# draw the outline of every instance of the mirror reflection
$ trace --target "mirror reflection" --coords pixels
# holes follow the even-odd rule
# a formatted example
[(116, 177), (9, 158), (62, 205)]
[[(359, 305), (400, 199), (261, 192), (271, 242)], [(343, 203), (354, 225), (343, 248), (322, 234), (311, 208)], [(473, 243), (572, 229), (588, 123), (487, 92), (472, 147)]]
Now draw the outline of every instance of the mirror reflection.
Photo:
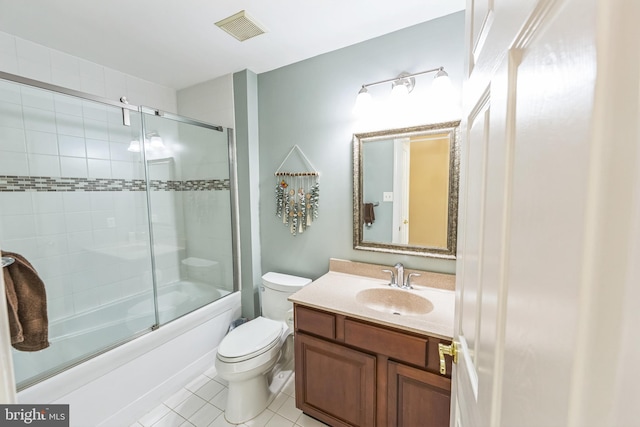
[(458, 182), (458, 156), (457, 137), (459, 121), (359, 134), (354, 135), (354, 248), (358, 249), (455, 259), (455, 249)]

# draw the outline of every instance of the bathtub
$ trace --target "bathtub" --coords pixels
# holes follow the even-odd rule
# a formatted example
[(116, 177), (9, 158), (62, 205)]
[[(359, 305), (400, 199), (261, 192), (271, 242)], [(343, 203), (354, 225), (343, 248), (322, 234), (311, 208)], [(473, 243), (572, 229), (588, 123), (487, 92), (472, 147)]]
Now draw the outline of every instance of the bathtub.
[[(155, 315), (151, 290), (147, 292), (135, 295), (87, 311), (50, 322), (49, 327), (49, 347), (41, 352), (13, 352), (16, 381), (20, 388), (55, 374), (61, 370), (84, 360), (94, 354), (96, 350), (115, 345), (147, 331), (155, 324)], [(158, 304), (160, 324), (164, 324), (198, 308), (207, 301), (215, 301), (230, 292), (201, 283), (189, 281), (178, 281), (158, 288)]]
[[(241, 315), (241, 292), (234, 292), (137, 338), (88, 360), (23, 390), (18, 393), (18, 402), (33, 404), (70, 404), (70, 426), (102, 426), (129, 425), (193, 379), (213, 366), (217, 347), (227, 331), (230, 323)], [(63, 349), (69, 347), (82, 335), (82, 331), (74, 329), (73, 323), (66, 323), (67, 333), (60, 336), (68, 343), (57, 347)], [(165, 303), (175, 302), (175, 298), (182, 298), (176, 289), (159, 292), (160, 311), (162, 316), (163, 295)], [(149, 315), (137, 302), (131, 301), (125, 310), (137, 312), (142, 320)], [(103, 325), (105, 333), (110, 333), (113, 324)], [(136, 322), (129, 317), (124, 322)]]

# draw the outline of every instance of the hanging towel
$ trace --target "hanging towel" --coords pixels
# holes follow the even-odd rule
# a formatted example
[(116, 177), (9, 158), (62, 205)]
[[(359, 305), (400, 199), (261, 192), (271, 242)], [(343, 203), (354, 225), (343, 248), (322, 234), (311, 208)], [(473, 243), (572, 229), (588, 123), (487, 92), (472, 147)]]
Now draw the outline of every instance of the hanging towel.
[(375, 221), (374, 204), (372, 203), (364, 203), (363, 206), (363, 220), (366, 225), (366, 226), (370, 227), (373, 223)]
[(11, 343), (15, 349), (23, 351), (37, 351), (48, 347), (48, 321), (45, 289), (44, 284), (31, 264), (21, 255), (9, 252), (1, 252), (2, 256), (12, 257), (16, 262), (3, 268), (3, 272), (11, 338)]

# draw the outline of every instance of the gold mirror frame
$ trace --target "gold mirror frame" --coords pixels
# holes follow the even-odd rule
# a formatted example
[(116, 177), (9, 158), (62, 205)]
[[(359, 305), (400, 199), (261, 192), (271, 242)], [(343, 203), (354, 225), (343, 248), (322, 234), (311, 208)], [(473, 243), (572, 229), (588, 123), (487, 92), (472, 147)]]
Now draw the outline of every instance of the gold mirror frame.
[[(459, 181), (459, 130), (460, 120), (442, 123), (364, 133), (353, 134), (353, 184), (354, 188), (353, 195), (353, 249), (397, 254), (423, 256), (444, 259), (456, 259), (457, 224)], [(362, 218), (363, 194), (363, 181), (362, 170), (363, 166), (362, 151), (362, 144), (368, 140), (377, 140), (390, 137), (407, 137), (419, 134), (435, 134), (448, 132), (450, 136), (449, 189), (447, 243), (447, 248), (385, 243), (368, 241), (363, 241), (363, 222)]]

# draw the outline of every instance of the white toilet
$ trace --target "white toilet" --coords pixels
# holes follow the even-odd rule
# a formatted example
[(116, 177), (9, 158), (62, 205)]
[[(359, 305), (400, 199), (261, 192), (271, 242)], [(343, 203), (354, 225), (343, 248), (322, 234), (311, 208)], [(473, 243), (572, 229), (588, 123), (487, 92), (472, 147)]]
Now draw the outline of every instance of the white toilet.
[(228, 393), (225, 416), (228, 422), (235, 424), (242, 423), (260, 414), (279, 391), (291, 374), (293, 365), (293, 348), (291, 341), (293, 337), (293, 319), (292, 304), (286, 299), (305, 285), (312, 283), (310, 279), (278, 273), (270, 272), (262, 276), (263, 289), (262, 296), (262, 315), (231, 330), (219, 344), (215, 365), (218, 375), (228, 382)]

